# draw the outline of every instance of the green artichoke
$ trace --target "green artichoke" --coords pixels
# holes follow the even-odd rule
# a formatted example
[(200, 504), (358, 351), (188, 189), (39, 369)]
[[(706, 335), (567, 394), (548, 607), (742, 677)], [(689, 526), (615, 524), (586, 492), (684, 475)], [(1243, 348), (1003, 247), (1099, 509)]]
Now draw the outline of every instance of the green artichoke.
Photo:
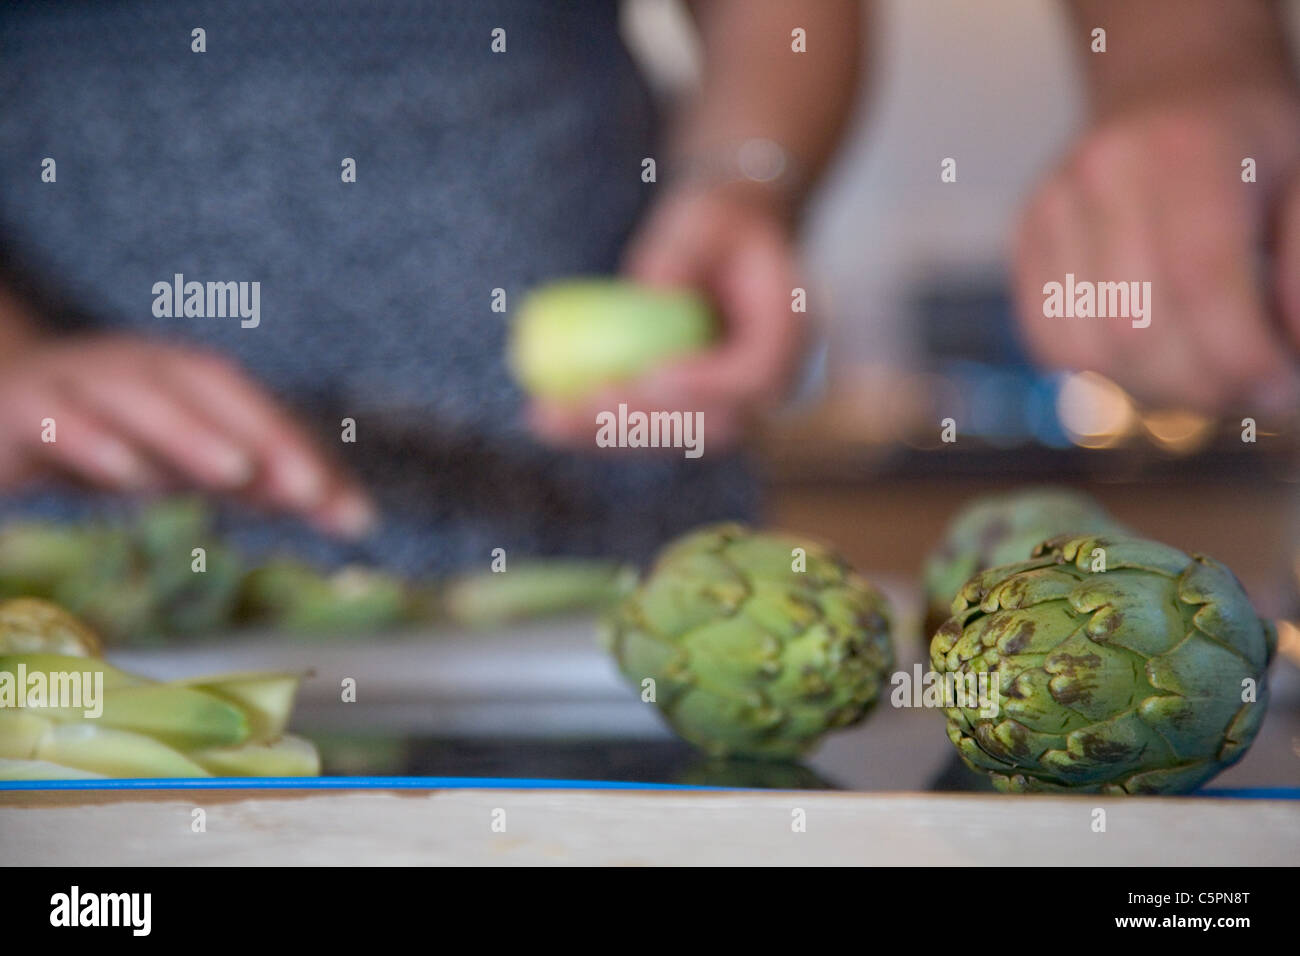
[[(240, 559), (214, 536), (208, 509), (196, 499), (169, 499), (141, 510), (130, 522), (96, 521), (77, 527), (35, 522), (8, 525), (0, 534), (0, 595), (38, 597), (51, 600), (86, 620), (113, 643), (157, 641), (167, 636), (220, 630), (229, 624), (241, 572)], [(204, 548), (204, 569), (195, 571), (194, 548)]]
[(995, 691), (993, 708), (968, 696), (947, 699), (948, 735), (969, 767), (988, 773), (999, 790), (1123, 793), (1175, 793), (1191, 791), (1240, 758), (1255, 737), (1267, 705), (1266, 669), (1278, 642), (1272, 625), (1258, 617), (1234, 574), (1214, 560), (1141, 539), (1108, 535), (1061, 538), (1045, 543), (1031, 560), (985, 571), (966, 583), (930, 647), (933, 671), (968, 691), (981, 674)]
[(604, 637), (625, 676), (638, 684), (683, 738), (710, 755), (787, 759), (809, 750), (826, 731), (860, 721), (875, 702), (893, 662), (885, 598), (852, 571), (840, 557), (818, 545), (780, 534), (755, 532), (731, 523), (698, 530), (667, 546), (639, 588), (613, 611)]
[[(155, 597), (157, 629), (164, 636), (201, 634), (229, 629), (244, 569), (242, 560), (214, 531), (211, 510), (198, 498), (182, 498), (161, 501), (145, 509), (137, 516), (132, 529), (132, 538), (147, 574), (148, 592)], [(193, 550), (196, 546), (204, 548), (204, 571), (195, 572)]]
[(942, 542), (926, 561), (923, 572), (923, 586), (926, 603), (925, 635), (927, 640), (948, 617), (950, 606), (965, 582), (980, 571), (1025, 560), (1041, 542), (1064, 534), (1127, 533), (1096, 501), (1084, 494), (1054, 487), (1033, 487), (1002, 495), (981, 497), (965, 505), (952, 520)]

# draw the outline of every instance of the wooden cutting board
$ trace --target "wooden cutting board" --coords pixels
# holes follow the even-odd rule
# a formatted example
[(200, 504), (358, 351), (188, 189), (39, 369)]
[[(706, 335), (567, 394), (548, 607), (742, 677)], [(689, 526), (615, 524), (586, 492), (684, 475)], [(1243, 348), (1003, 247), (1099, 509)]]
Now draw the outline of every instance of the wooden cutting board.
[[(965, 795), (780, 792), (463, 790), (318, 792), (282, 791), (0, 792), (0, 862), (23, 865), (525, 865), (999, 865), (1294, 865), (1300, 857), (1300, 801), (1193, 798), (1102, 799)], [(195, 832), (196, 810), (202, 810), (204, 831)]]

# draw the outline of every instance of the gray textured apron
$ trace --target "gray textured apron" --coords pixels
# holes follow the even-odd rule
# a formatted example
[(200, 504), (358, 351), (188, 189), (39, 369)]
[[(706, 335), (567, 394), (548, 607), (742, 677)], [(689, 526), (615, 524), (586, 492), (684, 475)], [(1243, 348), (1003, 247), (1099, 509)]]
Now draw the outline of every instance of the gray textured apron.
[[(654, 128), (651, 105), (617, 34), (617, 4), (603, 0), (164, 1), (0, 3), (0, 244), (8, 267), (52, 301), (50, 323), (169, 337), (224, 350), (288, 404), (363, 477), (384, 511), (383, 530), (356, 547), (322, 540), (293, 519), (271, 519), (232, 507), (222, 516), (226, 529), (252, 551), (292, 550), (328, 563), (361, 559), (420, 573), (486, 562), (489, 552), (644, 555), (665, 537), (705, 520), (753, 516), (756, 487), (743, 463), (706, 452), (704, 458), (603, 462), (549, 451), (530, 441), (520, 422), (521, 397), (502, 364), (507, 317), (490, 309), (493, 288), (504, 288), (513, 306), (527, 289), (548, 277), (611, 271), (648, 193), (638, 176)], [(260, 281), (260, 326), (247, 329), (233, 318), (155, 318), (151, 288), (178, 273), (190, 281)], [(75, 514), (116, 506), (107, 497), (46, 488), (4, 499), (4, 512)], [(357, 419), (357, 444), (338, 442), (342, 417)], [(39, 181), (43, 157), (57, 160), (57, 184)], [(193, 28), (206, 30), (206, 53), (190, 52)], [(356, 159), (357, 182), (339, 179), (344, 157)], [(505, 29), (506, 53), (491, 52), (492, 30)]]

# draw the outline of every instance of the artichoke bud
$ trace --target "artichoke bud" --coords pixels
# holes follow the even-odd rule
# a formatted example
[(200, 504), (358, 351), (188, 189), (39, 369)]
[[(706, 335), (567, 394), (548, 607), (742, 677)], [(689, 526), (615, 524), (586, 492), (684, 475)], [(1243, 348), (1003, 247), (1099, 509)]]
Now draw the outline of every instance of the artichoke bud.
[(1094, 532), (1128, 532), (1096, 502), (1086, 495), (1060, 488), (1038, 487), (1019, 490), (1011, 494), (978, 498), (962, 508), (950, 523), (941, 544), (928, 556), (923, 574), (927, 613), (925, 634), (930, 635), (943, 622), (965, 582), (985, 570), (1031, 559), (1042, 543), (1068, 532), (1067, 537)]
[[(639, 682), (645, 675), (670, 680), (681, 692), (658, 695), (656, 702), (667, 720), (684, 739), (710, 754), (786, 759), (811, 749), (825, 731), (861, 720), (874, 702), (893, 663), (887, 607), (882, 596), (852, 572), (841, 558), (820, 546), (781, 534), (757, 532), (731, 523), (702, 529), (667, 545), (638, 589), (613, 612), (605, 639), (627, 678)], [(804, 569), (797, 568), (798, 550), (803, 549)]]
[[(1219, 563), (1154, 542), (1108, 533), (1047, 540), (1034, 559), (980, 572), (961, 589), (950, 618), (936, 633), (931, 646), (931, 664), (938, 673), (966, 679), (989, 673), (999, 679), (997, 708), (989, 713), (971, 702), (947, 708), (949, 737), (969, 767), (987, 772), (1000, 790), (1125, 793), (1175, 793), (1193, 790), (1242, 756), (1257, 731), (1268, 703), (1266, 668), (1272, 653), (1274, 628), (1257, 616), (1235, 576)], [(1244, 701), (1241, 687), (1249, 679), (1258, 687), (1256, 700)], [(1105, 552), (1104, 572), (1093, 564), (1098, 548)]]

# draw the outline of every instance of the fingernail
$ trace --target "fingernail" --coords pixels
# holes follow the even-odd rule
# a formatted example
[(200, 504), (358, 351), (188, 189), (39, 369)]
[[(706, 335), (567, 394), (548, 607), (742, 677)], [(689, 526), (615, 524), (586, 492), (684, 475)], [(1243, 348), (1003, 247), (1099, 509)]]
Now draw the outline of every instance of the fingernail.
[(283, 480), (289, 495), (300, 507), (309, 508), (319, 503), (323, 496), (325, 487), (323, 477), (320, 470), (297, 458), (290, 458), (283, 467)]
[(374, 508), (365, 498), (355, 494), (348, 494), (339, 500), (330, 510), (328, 521), (337, 532), (349, 538), (360, 538), (373, 531), (377, 524), (378, 518)]

